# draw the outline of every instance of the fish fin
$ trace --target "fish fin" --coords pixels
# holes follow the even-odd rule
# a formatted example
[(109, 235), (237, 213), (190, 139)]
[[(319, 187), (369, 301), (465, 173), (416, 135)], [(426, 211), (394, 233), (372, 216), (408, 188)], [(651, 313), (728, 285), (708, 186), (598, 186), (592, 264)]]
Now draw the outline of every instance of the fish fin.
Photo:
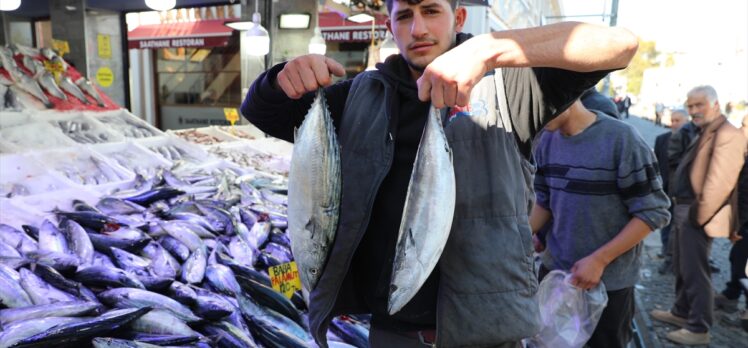
[(306, 222), (305, 229), (310, 232), (312, 240), (314, 238), (316, 230), (315, 225), (316, 227), (316, 225), (311, 217), (307, 223)]

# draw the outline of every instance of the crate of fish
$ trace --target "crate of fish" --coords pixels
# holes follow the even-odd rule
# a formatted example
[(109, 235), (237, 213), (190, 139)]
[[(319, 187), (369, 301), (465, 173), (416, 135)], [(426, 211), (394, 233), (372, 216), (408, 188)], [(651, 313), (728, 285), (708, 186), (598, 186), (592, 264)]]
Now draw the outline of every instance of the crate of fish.
[(69, 149), (51, 150), (33, 153), (34, 158), (48, 168), (52, 170), (76, 184), (91, 188), (101, 192), (107, 192), (114, 189), (126, 187), (132, 184), (135, 174), (124, 168), (118, 164), (111, 162), (103, 156), (79, 145), (78, 147)]
[(252, 125), (239, 125), (235, 126), (218, 126), (217, 129), (234, 137), (246, 140), (251, 140), (259, 138), (266, 138), (265, 133), (264, 133), (256, 127)]
[(233, 144), (228, 144), (211, 147), (208, 150), (211, 154), (235, 163), (241, 167), (248, 168), (258, 171), (276, 175), (287, 176), (290, 168), (290, 162), (286, 159), (259, 149), (245, 142), (241, 142)]
[(81, 113), (69, 113), (47, 112), (36, 116), (37, 119), (42, 119), (53, 126), (58, 128), (67, 136), (76, 142), (82, 144), (97, 144), (117, 142), (121, 142), (125, 140), (124, 136), (109, 129), (107, 126), (93, 118)]
[(283, 140), (275, 138), (259, 138), (247, 141), (249, 145), (255, 148), (263, 151), (270, 154), (280, 157), (284, 159), (290, 163), (291, 158), (293, 150), (293, 144)]
[(124, 109), (119, 110), (98, 112), (90, 112), (86, 114), (105, 124), (110, 129), (115, 132), (122, 135), (127, 138), (136, 139), (155, 137), (164, 135), (164, 132), (156, 128), (139, 118), (131, 114)]
[(208, 127), (177, 130), (170, 130), (166, 132), (177, 136), (191, 143), (207, 146), (230, 142), (235, 142), (241, 139), (219, 130), (215, 126)]
[(46, 122), (32, 122), (26, 124), (0, 129), (0, 137), (4, 142), (9, 143), (16, 147), (20, 151), (37, 150), (55, 148), (73, 147), (77, 144), (68, 137), (64, 135), (60, 129), (51, 125)]
[(90, 145), (92, 150), (115, 162), (131, 171), (144, 177), (151, 177), (157, 174), (159, 170), (171, 167), (171, 162), (147, 149), (131, 141), (126, 142), (105, 144)]
[(0, 196), (10, 198), (20, 196), (38, 195), (43, 193), (67, 189), (72, 187), (71, 182), (46, 169), (44, 166), (26, 155), (11, 154), (9, 155), (0, 155)]
[(200, 147), (190, 143), (178, 137), (171, 135), (138, 140), (137, 139), (136, 143), (148, 149), (156, 154), (173, 163), (184, 162), (198, 164), (205, 163), (215, 159)]

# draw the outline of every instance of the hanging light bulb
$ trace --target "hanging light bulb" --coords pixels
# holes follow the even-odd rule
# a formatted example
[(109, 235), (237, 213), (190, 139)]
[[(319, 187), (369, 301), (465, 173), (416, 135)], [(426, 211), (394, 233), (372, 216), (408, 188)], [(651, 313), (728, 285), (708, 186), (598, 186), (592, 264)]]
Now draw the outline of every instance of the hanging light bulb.
[(170, 10), (174, 8), (176, 4), (176, 0), (145, 0), (145, 4), (150, 8), (156, 11), (165, 11)]
[(383, 62), (391, 55), (395, 55), (400, 53), (399, 49), (396, 44), (390, 31), (388, 29), (386, 36), (384, 40), (381, 44), (379, 50), (379, 57), (381, 62)]
[(314, 30), (314, 36), (310, 40), (308, 47), (308, 52), (311, 54), (319, 54), (324, 55), (326, 52), (326, 43), (324, 38), (322, 35), (321, 30), (319, 24), (319, 20), (317, 20), (317, 24)]
[(13, 11), (19, 8), (21, 3), (21, 0), (2, 0), (4, 1), (0, 1), (0, 11)]
[(270, 44), (269, 34), (266, 29), (261, 26), (261, 16), (258, 10), (258, 0), (255, 1), (255, 12), (252, 17), (252, 20), (255, 25), (246, 32), (248, 47), (247, 51), (250, 55), (259, 56), (263, 56), (269, 54)]

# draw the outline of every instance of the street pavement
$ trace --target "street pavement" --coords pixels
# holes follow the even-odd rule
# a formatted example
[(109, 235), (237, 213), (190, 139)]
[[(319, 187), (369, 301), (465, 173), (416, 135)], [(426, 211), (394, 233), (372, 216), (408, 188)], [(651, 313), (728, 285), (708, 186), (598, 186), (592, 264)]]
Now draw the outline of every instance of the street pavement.
[[(658, 257), (661, 247), (659, 231), (655, 231), (648, 236), (644, 242), (643, 259), (643, 264), (640, 281), (636, 288), (638, 318), (642, 319), (640, 322), (645, 324), (640, 328), (643, 334), (649, 338), (644, 340), (650, 346), (668, 348), (681, 346), (673, 343), (666, 339), (667, 332), (678, 329), (674, 326), (656, 321), (649, 317), (649, 312), (653, 309), (669, 310), (674, 300), (674, 276), (670, 273), (662, 275), (658, 273), (658, 269), (663, 260)], [(743, 348), (748, 347), (748, 333), (740, 328), (739, 321), (735, 321), (737, 314), (727, 314), (721, 311), (715, 311), (714, 325), (711, 331), (711, 343), (708, 347)], [(711, 256), (714, 261), (721, 271), (712, 275), (713, 287), (717, 290), (722, 290), (729, 277), (729, 263), (728, 259), (731, 243), (725, 239), (715, 239), (712, 248)], [(637, 129), (648, 144), (652, 146), (657, 135), (670, 130), (654, 124), (650, 121), (633, 116), (624, 121)], [(739, 308), (747, 308), (744, 296), (740, 301)]]

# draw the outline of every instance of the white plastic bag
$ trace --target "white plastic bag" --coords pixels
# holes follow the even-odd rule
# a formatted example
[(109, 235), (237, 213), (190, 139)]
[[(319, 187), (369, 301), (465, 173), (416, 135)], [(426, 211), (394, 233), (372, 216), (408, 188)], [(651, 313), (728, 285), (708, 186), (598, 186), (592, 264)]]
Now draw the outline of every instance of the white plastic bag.
[(524, 340), (527, 348), (582, 348), (592, 335), (604, 309), (607, 305), (608, 299), (604, 284), (600, 282), (598, 286), (589, 290), (582, 290), (570, 284), (571, 273), (557, 270), (549, 273), (540, 284), (538, 294), (538, 299), (540, 307), (541, 325), (541, 332), (534, 337)]

